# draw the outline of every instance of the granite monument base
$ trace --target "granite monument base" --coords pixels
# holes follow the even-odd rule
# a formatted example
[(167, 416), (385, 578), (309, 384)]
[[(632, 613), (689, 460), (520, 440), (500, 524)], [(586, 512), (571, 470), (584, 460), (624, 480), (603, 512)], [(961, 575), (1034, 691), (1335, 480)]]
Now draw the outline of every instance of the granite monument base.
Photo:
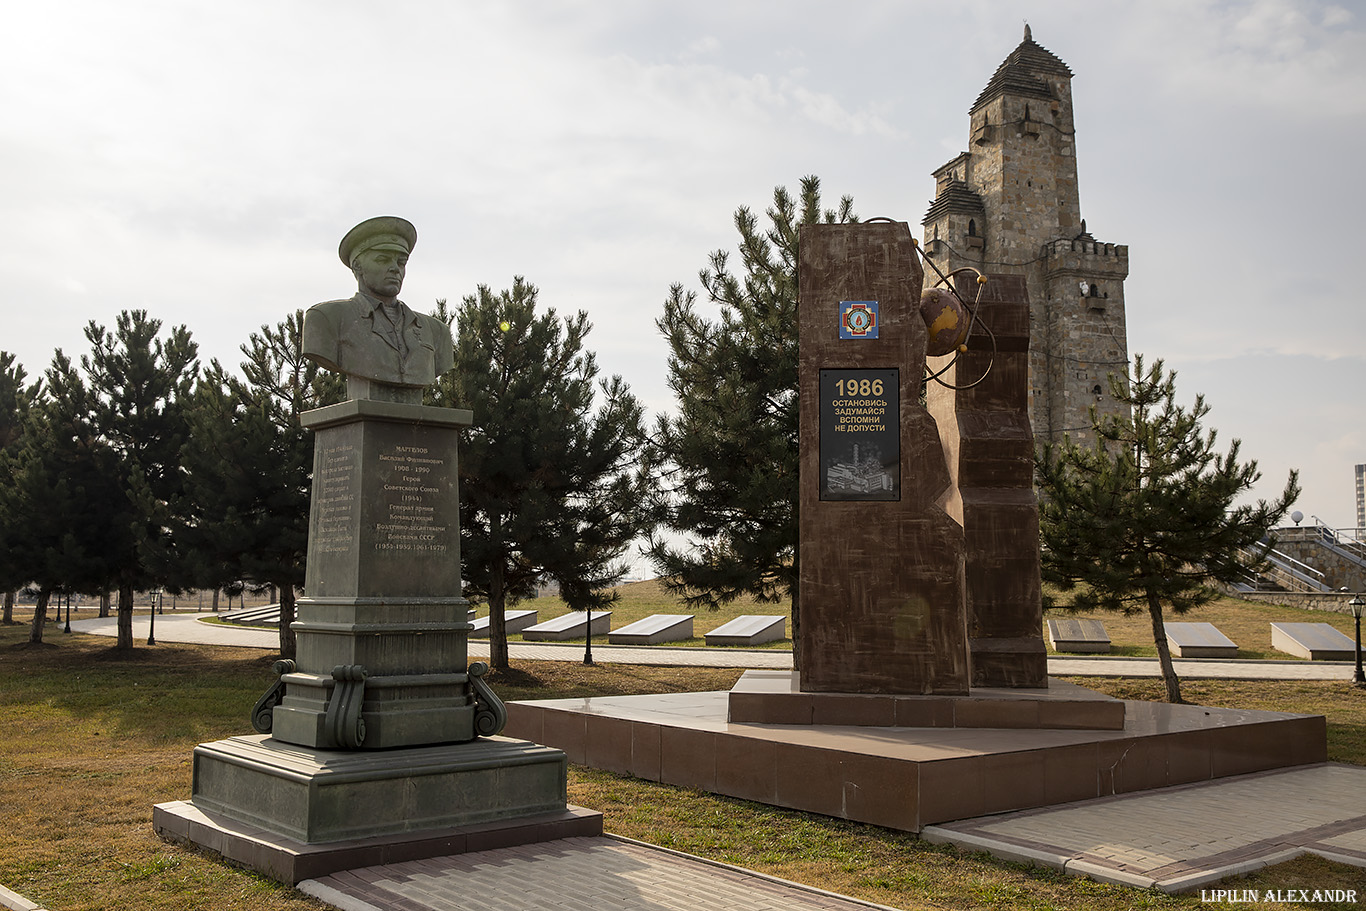
[(936, 823), (1319, 762), (1326, 760), (1326, 725), (1323, 716), (1126, 701), (1123, 730), (1038, 728), (869, 726), (850, 724), (737, 723), (728, 719), (730, 693), (716, 692), (510, 702), (507, 732), (563, 749), (570, 762), (768, 804), (914, 832)]
[(938, 695), (872, 695), (849, 693), (810, 693), (801, 691), (798, 671), (748, 670), (728, 695), (728, 721), (738, 723), (934, 728), (947, 727), (1016, 729), (1031, 728), (1073, 730), (1124, 730), (1125, 702), (1061, 680), (1048, 679), (1044, 687), (1031, 689), (974, 687), (968, 696)]
[(349, 747), (335, 733), (342, 726), (332, 705), (341, 681), (323, 669), (359, 667), (367, 670), (363, 685), (355, 689), (360, 703), (354, 714), (364, 724), (363, 749), (382, 749), (469, 741), (475, 737), (476, 704), (465, 665), (469, 629), (467, 601), (460, 597), (415, 599), (300, 599), (294, 628), (298, 638), (297, 669), (282, 676), (286, 694), (272, 712), (271, 735), (277, 740), (322, 749)]
[(281, 881), (290, 882), (354, 867), (574, 836), (601, 834), (600, 814), (566, 804), (567, 763), (563, 751), (505, 737), (484, 738), (470, 743), (379, 751), (316, 750), (262, 736), (243, 736), (201, 745), (194, 752), (193, 799), (156, 806), (153, 825), (161, 836), (192, 842)]

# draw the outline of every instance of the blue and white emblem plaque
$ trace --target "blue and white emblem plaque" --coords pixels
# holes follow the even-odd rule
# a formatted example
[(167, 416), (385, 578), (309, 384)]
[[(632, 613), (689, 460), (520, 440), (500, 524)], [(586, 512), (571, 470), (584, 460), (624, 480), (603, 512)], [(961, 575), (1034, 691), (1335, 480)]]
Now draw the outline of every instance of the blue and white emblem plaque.
[(878, 301), (842, 301), (839, 305), (839, 339), (877, 339), (879, 326), (878, 309)]

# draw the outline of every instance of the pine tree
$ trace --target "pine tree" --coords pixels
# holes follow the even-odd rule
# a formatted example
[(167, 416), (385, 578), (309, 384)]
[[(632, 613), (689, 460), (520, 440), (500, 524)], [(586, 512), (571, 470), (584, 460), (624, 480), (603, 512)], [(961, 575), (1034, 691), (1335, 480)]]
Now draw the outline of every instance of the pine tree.
[(36, 585), (37, 597), (30, 642), (42, 642), (44, 616), (51, 595), (58, 590), (94, 592), (100, 590), (111, 572), (109, 541), (132, 535), (125, 525), (127, 496), (118, 482), (117, 461), (112, 450), (100, 440), (90, 420), (90, 400), (81, 378), (60, 349), (45, 374), (44, 393), (29, 407), (18, 436), (0, 457), (0, 551), (22, 568), (26, 580)]
[(117, 625), (119, 650), (132, 648), (133, 595), (136, 590), (177, 578), (179, 571), (174, 542), (167, 531), (174, 521), (169, 504), (178, 500), (182, 477), (178, 457), (187, 432), (184, 410), (198, 375), (197, 347), (184, 325), (171, 330), (165, 339), (160, 338), (161, 322), (138, 310), (121, 312), (112, 333), (92, 321), (84, 330), (93, 350), (82, 359), (96, 432), (117, 458), (118, 484), (126, 500), (110, 539), (108, 552), (115, 569), (111, 581), (118, 592)]
[[(620, 560), (633, 540), (645, 531), (644, 481), (636, 466), (643, 443), (642, 408), (619, 376), (595, 384), (598, 371), (594, 355), (582, 346), (591, 327), (584, 312), (561, 320), (553, 309), (537, 312), (537, 289), (518, 276), (511, 289), (495, 294), (485, 285), (463, 300), (457, 315), (455, 366), (430, 392), (429, 402), (473, 410), (473, 426), (461, 434), (459, 465), (461, 508), (461, 556), (467, 593), (486, 598), (490, 609), (491, 665), (507, 669), (506, 607), (532, 594), (542, 578), (555, 579), (571, 608), (602, 607), (617, 597), (611, 589), (628, 568)], [(442, 301), (436, 316), (449, 318)]]
[[(6, 472), (5, 457), (16, 453), (29, 410), (38, 399), (41, 389), (41, 383), (26, 384), (27, 374), (23, 366), (16, 363), (14, 355), (0, 350), (0, 488), (13, 486)], [(15, 591), (29, 582), (25, 567), (8, 548), (0, 547), (0, 595), (3, 599), (3, 615), (0, 619), (6, 626), (12, 623)], [(0, 512), (0, 541), (4, 540), (7, 516)]]
[(304, 581), (314, 436), (300, 425), (300, 414), (344, 398), (342, 375), (322, 370), (302, 354), (302, 309), (275, 327), (264, 326), (240, 347), (246, 359), (241, 365), (246, 381), (228, 375), (215, 360), (197, 386), (188, 418), (191, 431), (181, 454), (186, 475), (180, 550), (200, 583), (219, 589), (241, 579), (278, 588), (280, 608), (280, 655), (289, 659), (295, 655), (294, 619), (295, 589)]
[(1234, 440), (1225, 455), (1215, 453), (1216, 433), (1200, 426), (1209, 409), (1200, 395), (1188, 411), (1175, 403), (1175, 372), (1165, 372), (1161, 359), (1145, 370), (1142, 356), (1135, 357), (1131, 382), (1111, 375), (1110, 386), (1115, 400), (1129, 406), (1122, 414), (1101, 416), (1091, 411), (1095, 443), (1084, 447), (1069, 441), (1043, 447), (1037, 463), (1044, 579), (1064, 592), (1063, 606), (1073, 610), (1109, 610), (1132, 614), (1147, 609), (1170, 703), (1181, 703), (1180, 683), (1173, 666), (1163, 624), (1164, 605), (1179, 615), (1207, 603), (1215, 597), (1208, 583), (1241, 581), (1266, 552), (1265, 538), (1299, 494), (1297, 472), (1291, 471), (1282, 495), (1275, 502), (1236, 503), (1261, 478), (1255, 461), (1239, 462), (1240, 441)]
[[(764, 230), (748, 207), (735, 212), (742, 272), (732, 272), (728, 251), (716, 250), (698, 277), (710, 303), (719, 308), (720, 320), (711, 321), (698, 313), (695, 293), (674, 284), (657, 325), (669, 343), (668, 381), (678, 400), (678, 412), (658, 418), (651, 456), (663, 479), (656, 513), (665, 534), (652, 540), (649, 553), (670, 589), (681, 595), (688, 606), (715, 609), (746, 593), (765, 603), (792, 600), (792, 636), (797, 639), (800, 617), (798, 593), (798, 401), (797, 248), (799, 227), (804, 224), (857, 222), (850, 197), (842, 197), (838, 210), (821, 209), (819, 179), (803, 177), (798, 200), (777, 186)], [(697, 546), (681, 547), (675, 541), (681, 536)]]

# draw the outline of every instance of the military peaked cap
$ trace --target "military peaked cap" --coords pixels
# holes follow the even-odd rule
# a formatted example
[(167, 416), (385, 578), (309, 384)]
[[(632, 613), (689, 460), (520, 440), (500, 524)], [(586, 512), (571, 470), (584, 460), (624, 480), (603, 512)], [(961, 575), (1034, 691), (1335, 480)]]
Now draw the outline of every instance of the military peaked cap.
[(383, 249), (409, 254), (416, 243), (417, 233), (415, 228), (408, 220), (393, 216), (382, 216), (369, 219), (360, 223), (347, 232), (339, 246), (339, 255), (342, 262), (349, 267), (357, 254), (372, 249)]

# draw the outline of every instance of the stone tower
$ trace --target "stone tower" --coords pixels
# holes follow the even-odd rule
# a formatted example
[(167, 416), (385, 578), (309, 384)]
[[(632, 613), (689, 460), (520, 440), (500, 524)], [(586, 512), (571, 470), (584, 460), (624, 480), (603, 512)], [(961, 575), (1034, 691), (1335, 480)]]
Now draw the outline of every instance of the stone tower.
[[(1123, 284), (1128, 272), (1128, 246), (1099, 242), (1088, 232), (1079, 201), (1070, 67), (1034, 41), (1027, 25), (1022, 43), (1002, 62), (970, 110), (970, 149), (935, 170), (936, 196), (923, 221), (925, 250), (932, 263), (944, 272), (970, 265), (988, 274), (1024, 274), (1030, 301), (1030, 419), (1036, 440), (1088, 437), (1090, 406), (1113, 412), (1123, 407), (1111, 397), (1108, 374), (1126, 377), (1128, 360)], [(924, 279), (928, 288), (939, 277), (929, 268)]]

